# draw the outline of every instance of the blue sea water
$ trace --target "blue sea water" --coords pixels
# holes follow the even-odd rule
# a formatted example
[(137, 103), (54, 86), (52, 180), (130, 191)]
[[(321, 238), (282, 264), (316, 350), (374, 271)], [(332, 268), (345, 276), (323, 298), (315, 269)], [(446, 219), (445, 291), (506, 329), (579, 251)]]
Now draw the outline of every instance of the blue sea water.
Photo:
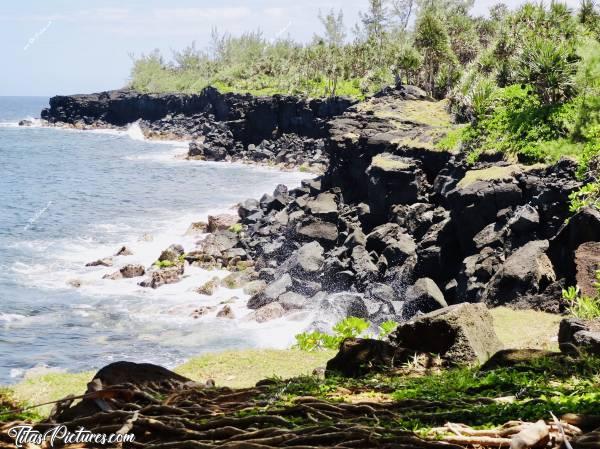
[[(227, 275), (191, 268), (182, 282), (151, 290), (137, 286), (139, 279), (113, 281), (101, 278), (127, 263), (140, 263), (149, 267), (163, 249), (172, 243), (181, 243), (189, 251), (199, 238), (185, 235), (189, 223), (203, 219), (210, 211), (221, 211), (248, 197), (259, 197), (281, 183), (296, 187), (306, 175), (233, 164), (184, 161), (176, 156), (187, 151), (182, 143), (159, 143), (144, 141), (134, 125), (128, 132), (64, 130), (39, 126), (17, 127), (18, 119), (37, 117), (49, 99), (34, 97), (0, 97), (0, 384), (16, 382), (28, 373), (55, 370), (80, 371), (94, 369), (117, 360), (145, 361), (173, 366), (193, 355), (229, 348), (287, 345), (295, 325), (283, 322), (261, 327), (245, 319), (244, 297), (242, 291), (222, 289), (209, 298), (192, 291), (211, 277)], [(192, 310), (204, 305), (218, 306), (222, 301), (232, 301), (238, 319), (226, 320), (209, 317), (198, 319), (191, 317)], [(116, 258), (114, 267), (85, 268), (85, 263), (114, 254), (123, 243), (134, 251), (133, 256)]]

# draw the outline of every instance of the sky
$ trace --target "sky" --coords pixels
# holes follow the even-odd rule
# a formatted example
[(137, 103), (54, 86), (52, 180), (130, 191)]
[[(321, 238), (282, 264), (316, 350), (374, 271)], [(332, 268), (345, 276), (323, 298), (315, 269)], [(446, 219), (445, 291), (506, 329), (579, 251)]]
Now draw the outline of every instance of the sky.
[[(165, 55), (170, 55), (172, 49), (181, 49), (195, 41), (197, 49), (207, 47), (212, 27), (235, 34), (260, 28), (267, 39), (289, 36), (300, 41), (308, 41), (315, 33), (320, 31), (319, 12), (343, 8), (346, 26), (349, 30), (367, 4), (367, 0), (148, 0), (97, 0), (93, 1), (57, 0), (21, 0), (1, 2), (0, 11), (0, 55), (3, 61), (0, 71), (0, 95), (32, 95), (46, 96), (95, 92), (123, 87), (127, 84), (133, 56), (147, 53), (158, 47)], [(475, 0), (474, 13), (483, 14), (498, 0)], [(511, 8), (524, 0), (507, 0), (506, 4)], [(569, 6), (576, 6), (579, 0), (567, 0)]]

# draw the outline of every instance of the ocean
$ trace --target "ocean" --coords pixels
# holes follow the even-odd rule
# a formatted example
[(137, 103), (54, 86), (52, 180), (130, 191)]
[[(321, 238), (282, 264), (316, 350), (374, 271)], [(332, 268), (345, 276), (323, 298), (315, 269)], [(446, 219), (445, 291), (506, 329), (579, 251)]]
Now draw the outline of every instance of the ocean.
[[(241, 290), (220, 289), (211, 297), (200, 295), (193, 290), (215, 276), (224, 277), (227, 273), (190, 268), (181, 282), (153, 290), (137, 286), (140, 278), (115, 281), (101, 278), (126, 263), (140, 263), (147, 267), (172, 243), (181, 243), (187, 251), (193, 249), (198, 238), (184, 235), (190, 223), (205, 220), (209, 213), (236, 212), (230, 207), (247, 198), (258, 198), (281, 183), (293, 188), (308, 175), (236, 164), (182, 160), (178, 155), (186, 154), (187, 144), (180, 142), (151, 142), (144, 140), (138, 127), (133, 125), (126, 131), (77, 131), (38, 126), (18, 127), (18, 120), (37, 117), (49, 99), (38, 97), (0, 97), (0, 385), (18, 382), (23, 376), (50, 371), (89, 371), (119, 360), (142, 361), (173, 367), (194, 355), (228, 349), (255, 347), (288, 347), (305, 323), (281, 319), (260, 325), (244, 318), (246, 298)], [(205, 305), (216, 305), (232, 299), (236, 319), (192, 318), (191, 311)], [(134, 251), (132, 256), (117, 259), (114, 267), (85, 267), (85, 263), (113, 255), (124, 243)]]

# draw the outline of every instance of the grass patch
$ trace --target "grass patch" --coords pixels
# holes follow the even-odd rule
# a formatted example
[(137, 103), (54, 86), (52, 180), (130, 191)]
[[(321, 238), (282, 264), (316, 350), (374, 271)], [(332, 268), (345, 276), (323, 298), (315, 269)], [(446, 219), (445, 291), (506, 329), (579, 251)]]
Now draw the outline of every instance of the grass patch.
[[(15, 401), (31, 405), (53, 401), (64, 398), (69, 395), (79, 395), (85, 392), (87, 384), (92, 378), (95, 373), (91, 371), (80, 373), (49, 373), (30, 377), (11, 387)], [(32, 410), (42, 416), (47, 416), (52, 409), (52, 405), (48, 405)]]
[(490, 310), (494, 320), (494, 329), (500, 340), (506, 348), (516, 349), (529, 348), (548, 350), (558, 350), (558, 344), (556, 340), (558, 333), (559, 324), (563, 317), (558, 315), (531, 310), (515, 310), (505, 307), (499, 307)]
[(529, 166), (523, 166), (519, 164), (515, 164), (506, 166), (492, 166), (488, 168), (468, 171), (458, 184), (457, 188), (464, 188), (478, 181), (485, 181), (500, 180), (512, 177), (521, 172), (544, 168), (546, 165), (540, 163)]
[(326, 362), (335, 355), (335, 351), (323, 351), (308, 353), (295, 350), (246, 350), (242, 351), (229, 351), (201, 356), (193, 358), (174, 370), (178, 373), (197, 381), (205, 381), (209, 378), (215, 380), (217, 385), (235, 388), (249, 387), (255, 385), (259, 380), (275, 376), (286, 378), (310, 374), (316, 368), (325, 366)]
[(409, 169), (412, 166), (396, 156), (392, 155), (388, 153), (383, 153), (377, 155), (372, 158), (371, 166), (374, 167), (379, 168), (385, 171), (400, 171)]

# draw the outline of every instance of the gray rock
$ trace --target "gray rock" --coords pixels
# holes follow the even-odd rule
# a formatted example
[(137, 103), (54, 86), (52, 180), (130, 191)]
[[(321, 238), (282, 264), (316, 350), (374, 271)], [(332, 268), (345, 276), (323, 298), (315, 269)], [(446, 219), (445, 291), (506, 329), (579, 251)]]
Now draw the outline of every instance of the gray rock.
[(131, 278), (143, 276), (145, 273), (145, 269), (142, 265), (138, 265), (130, 264), (123, 267), (119, 270), (120, 273), (123, 278)]
[(312, 240), (317, 240), (325, 244), (329, 244), (330, 245), (336, 241), (338, 237), (338, 230), (336, 225), (332, 223), (320, 221), (315, 221), (310, 223), (300, 225), (297, 230), (299, 236)]
[(248, 302), (247, 307), (251, 309), (257, 309), (273, 302), (277, 301), (279, 297), (288, 291), (292, 286), (292, 279), (289, 274), (285, 274), (267, 286), (264, 291), (250, 298)]
[(259, 323), (263, 323), (272, 320), (283, 317), (285, 311), (281, 304), (275, 302), (266, 305), (256, 310), (247, 316), (248, 318), (255, 321)]
[(402, 314), (405, 319), (410, 319), (419, 312), (428, 313), (438, 309), (443, 308), (448, 306), (443, 294), (435, 282), (429, 278), (422, 278), (417, 280), (414, 284), (407, 289), (405, 296), (406, 301), (403, 308)]
[(307, 298), (297, 293), (293, 292), (288, 292), (281, 295), (278, 299), (278, 301), (286, 311), (303, 309), (307, 307), (309, 303)]
[(299, 248), (297, 252), (297, 263), (299, 268), (306, 273), (313, 273), (317, 272), (322, 268), (324, 261), (324, 248), (317, 242), (310, 242)]
[(326, 193), (328, 192), (319, 194), (316, 198), (307, 201), (306, 207), (311, 214), (320, 218), (327, 220), (335, 220), (338, 214), (338, 210), (336, 200), (336, 196), (332, 193)]
[(161, 253), (158, 259), (160, 261), (169, 261), (175, 263), (179, 261), (179, 257), (184, 254), (184, 250), (182, 246), (178, 244), (171, 245), (165, 250)]
[(390, 341), (401, 347), (419, 352), (438, 354), (449, 363), (454, 364), (477, 362), (482, 363), (498, 351), (502, 349), (502, 345), (494, 331), (493, 318), (484, 304), (463, 303), (445, 308), (417, 317), (410, 321), (400, 324), (396, 331), (390, 336)]
[(508, 225), (512, 231), (519, 233), (524, 233), (533, 231), (539, 226), (540, 220), (538, 211), (532, 205), (526, 204), (528, 205), (519, 206), (516, 211), (513, 217), (509, 220)]
[(111, 267), (113, 264), (112, 258), (105, 258), (103, 259), (99, 259), (95, 261), (87, 263), (85, 266), (88, 267), (94, 267), (98, 266)]
[(497, 305), (505, 304), (516, 300), (523, 295), (540, 293), (549, 285), (556, 281), (556, 276), (551, 262), (545, 253), (549, 246), (547, 240), (529, 242), (520, 248), (507, 258), (503, 265), (494, 275), (487, 286), (482, 297), (486, 304)]
[(363, 296), (359, 294), (345, 293), (336, 293), (328, 296), (322, 299), (319, 305), (319, 308), (321, 316), (331, 321), (336, 323), (348, 317), (368, 318), (369, 315), (366, 307), (364, 303)]

